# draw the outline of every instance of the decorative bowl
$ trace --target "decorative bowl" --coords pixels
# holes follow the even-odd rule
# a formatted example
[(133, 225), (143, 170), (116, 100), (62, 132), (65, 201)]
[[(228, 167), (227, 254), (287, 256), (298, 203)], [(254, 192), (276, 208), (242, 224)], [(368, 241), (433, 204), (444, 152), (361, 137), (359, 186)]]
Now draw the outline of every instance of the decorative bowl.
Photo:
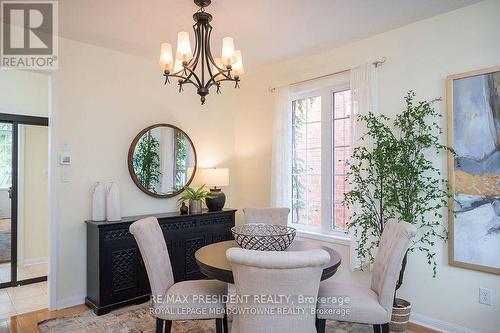
[(234, 238), (240, 247), (251, 250), (270, 251), (283, 251), (287, 249), (292, 242), (296, 234), (296, 229), (288, 226), (263, 224), (259, 223), (247, 223), (249, 224), (240, 225), (232, 227), (231, 230)]

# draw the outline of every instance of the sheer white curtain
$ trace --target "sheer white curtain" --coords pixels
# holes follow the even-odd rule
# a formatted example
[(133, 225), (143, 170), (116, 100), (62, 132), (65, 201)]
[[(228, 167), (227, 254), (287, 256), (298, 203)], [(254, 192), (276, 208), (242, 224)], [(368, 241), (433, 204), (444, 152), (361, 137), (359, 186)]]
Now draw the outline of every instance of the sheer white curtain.
[(292, 119), (291, 106), (289, 96), (290, 94), (289, 87), (282, 87), (277, 89), (275, 99), (273, 119), (274, 136), (273, 140), (272, 155), (271, 186), (271, 207), (286, 207), (291, 208), (291, 155), (292, 133)]
[[(366, 133), (366, 126), (362, 123), (356, 121), (358, 115), (366, 115), (370, 112), (378, 115), (378, 107), (377, 78), (375, 66), (371, 63), (362, 65), (351, 69), (350, 86), (352, 97), (352, 144), (353, 148), (362, 144), (370, 144), (369, 142), (360, 140), (362, 135)], [(350, 266), (351, 270), (360, 270), (365, 263), (361, 262), (356, 253), (356, 249), (358, 245), (358, 240), (354, 234), (354, 230), (350, 229), (349, 233), (351, 238), (350, 249)], [(352, 211), (356, 211), (358, 207), (354, 206)]]

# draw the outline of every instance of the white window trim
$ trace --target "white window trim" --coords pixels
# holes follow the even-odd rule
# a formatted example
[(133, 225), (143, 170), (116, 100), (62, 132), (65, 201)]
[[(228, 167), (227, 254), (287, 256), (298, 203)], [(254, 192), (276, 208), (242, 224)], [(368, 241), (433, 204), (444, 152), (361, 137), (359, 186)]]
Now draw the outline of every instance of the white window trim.
[(330, 229), (333, 222), (333, 174), (332, 170), (333, 164), (333, 144), (332, 140), (333, 134), (333, 93), (348, 90), (350, 89), (350, 73), (348, 72), (324, 79), (320, 79), (297, 85), (290, 87), (289, 106), (291, 107), (293, 101), (299, 99), (320, 96), (322, 101), (321, 108), (322, 137), (321, 138), (321, 173), (322, 177), (321, 182), (321, 191), (322, 195), (321, 206), (321, 227), (317, 229), (309, 226), (299, 226), (291, 223), (289, 224), (297, 229), (297, 234), (301, 237), (328, 242), (338, 243), (344, 245), (350, 245), (350, 238), (346, 232)]
[(350, 246), (351, 242), (351, 237), (347, 234), (342, 232), (334, 231), (328, 234), (312, 231), (305, 230), (301, 230), (297, 229), (297, 237), (304, 238), (306, 239), (328, 243)]

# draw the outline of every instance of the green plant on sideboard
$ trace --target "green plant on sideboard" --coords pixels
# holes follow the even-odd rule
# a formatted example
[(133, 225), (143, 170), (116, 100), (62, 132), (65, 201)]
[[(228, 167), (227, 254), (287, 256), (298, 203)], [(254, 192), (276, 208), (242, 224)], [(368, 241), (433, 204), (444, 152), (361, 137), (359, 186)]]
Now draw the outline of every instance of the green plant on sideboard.
[(201, 213), (202, 209), (202, 203), (205, 199), (209, 198), (213, 198), (209, 190), (204, 189), (205, 185), (201, 185), (197, 190), (188, 186), (184, 188), (184, 192), (178, 200), (178, 205), (187, 200), (189, 203), (189, 214), (197, 213)]
[(184, 192), (182, 194), (180, 198), (179, 196), (178, 202), (179, 204), (185, 201), (199, 201), (212, 197), (209, 190), (204, 189), (206, 185), (201, 185), (198, 189), (194, 189), (194, 188), (188, 186), (184, 188)]

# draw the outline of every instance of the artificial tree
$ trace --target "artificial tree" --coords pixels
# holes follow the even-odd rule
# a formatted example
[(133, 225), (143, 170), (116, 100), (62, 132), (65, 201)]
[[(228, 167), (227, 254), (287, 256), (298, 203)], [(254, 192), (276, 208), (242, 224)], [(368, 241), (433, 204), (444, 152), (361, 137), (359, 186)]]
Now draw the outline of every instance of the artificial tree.
[[(406, 108), (392, 120), (384, 115), (376, 116), (372, 113), (358, 116), (357, 120), (366, 124), (367, 132), (361, 139), (363, 144), (353, 149), (352, 158), (347, 163), (351, 189), (345, 194), (344, 204), (351, 206), (353, 212), (348, 226), (358, 239), (357, 256), (363, 262), (373, 263), (375, 250), (378, 246), (386, 222), (389, 218), (393, 218), (415, 224), (419, 232), (407, 252), (421, 251), (425, 253), (428, 264), (432, 266), (433, 276), (437, 275), (434, 247), (436, 239), (447, 241), (447, 232), (442, 223), (443, 210), (447, 205), (451, 194), (448, 180), (442, 177), (440, 171), (430, 159), (430, 154), (453, 153), (452, 149), (440, 143), (440, 137), (442, 130), (437, 121), (440, 116), (431, 105), (438, 100), (414, 102), (415, 95), (412, 90), (405, 96)], [(406, 265), (407, 254), (405, 255), (396, 290), (401, 286)]]

